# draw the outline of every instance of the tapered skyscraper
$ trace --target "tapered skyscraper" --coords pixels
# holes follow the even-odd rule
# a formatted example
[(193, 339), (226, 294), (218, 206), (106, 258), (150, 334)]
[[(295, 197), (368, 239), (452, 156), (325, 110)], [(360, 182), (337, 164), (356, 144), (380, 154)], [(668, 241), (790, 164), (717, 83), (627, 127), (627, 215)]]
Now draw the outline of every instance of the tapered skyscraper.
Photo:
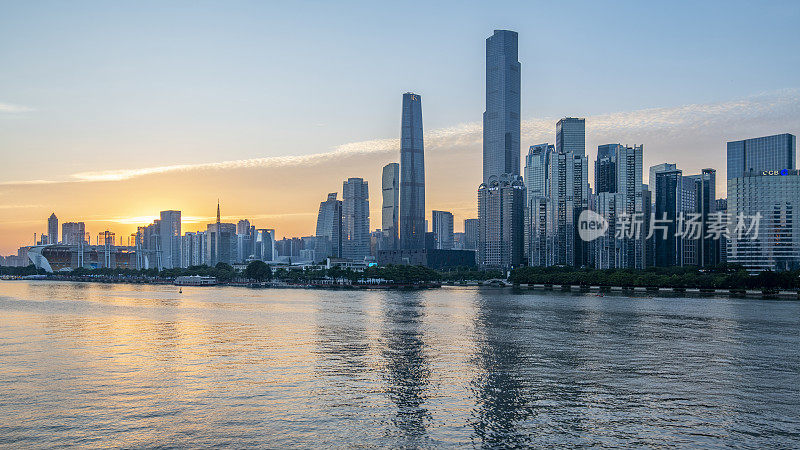
[(425, 179), (423, 133), (421, 103), (421, 97), (413, 93), (403, 93), (401, 129), (400, 186), (400, 248), (405, 249), (423, 249), (425, 236)]
[(521, 90), (520, 77), (521, 66), (518, 60), (518, 35), (515, 31), (495, 30), (493, 35), (486, 39), (486, 110), (483, 117), (483, 182), (487, 183), (492, 175), (499, 176), (503, 174), (520, 175), (520, 94)]

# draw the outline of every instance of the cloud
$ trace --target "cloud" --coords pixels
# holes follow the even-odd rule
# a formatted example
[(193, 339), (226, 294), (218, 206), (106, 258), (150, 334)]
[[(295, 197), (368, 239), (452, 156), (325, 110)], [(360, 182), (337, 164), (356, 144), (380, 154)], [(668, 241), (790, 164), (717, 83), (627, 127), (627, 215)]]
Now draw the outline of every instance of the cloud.
[(30, 112), (35, 110), (29, 107), (11, 104), (5, 103), (0, 103), (0, 113), (17, 113)]
[[(705, 128), (726, 126), (747, 121), (800, 117), (800, 90), (788, 89), (720, 103), (686, 105), (677, 107), (644, 109), (635, 111), (610, 113), (587, 117), (587, 150), (597, 141), (617, 142), (621, 138), (632, 139), (649, 144), (648, 140), (657, 139), (665, 134), (677, 133), (686, 134)], [(399, 139), (376, 139), (343, 144), (335, 147), (332, 151), (306, 155), (281, 156), (194, 164), (183, 164), (130, 169), (108, 170), (76, 173), (61, 182), (111, 182), (164, 173), (249, 168), (266, 168), (319, 165), (336, 159), (373, 154), (387, 154), (399, 151), (400, 144)], [(482, 137), (482, 123), (471, 122), (425, 132), (425, 150), (438, 151), (480, 145)], [(552, 141), (557, 117), (526, 119), (521, 124), (523, 151), (529, 144)], [(60, 181), (46, 180), (30, 180), (0, 183), (6, 185), (51, 183)]]

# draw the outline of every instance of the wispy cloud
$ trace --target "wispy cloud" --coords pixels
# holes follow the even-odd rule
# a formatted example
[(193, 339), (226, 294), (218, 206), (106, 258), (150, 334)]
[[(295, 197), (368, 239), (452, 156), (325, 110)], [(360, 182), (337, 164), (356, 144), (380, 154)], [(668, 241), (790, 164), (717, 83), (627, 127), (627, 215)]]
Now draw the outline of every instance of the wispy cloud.
[(17, 105), (5, 103), (0, 103), (0, 113), (18, 113), (29, 112), (34, 111), (34, 109), (26, 106)]
[[(666, 108), (655, 108), (626, 112), (611, 113), (587, 117), (587, 134), (602, 140), (611, 139), (621, 135), (644, 139), (651, 137), (654, 133), (687, 132), (705, 127), (779, 117), (800, 117), (800, 90), (788, 89), (731, 101), (709, 104), (695, 104)], [(133, 169), (108, 170), (76, 173), (62, 181), (81, 182), (111, 182), (164, 173), (247, 168), (268, 168), (316, 165), (340, 158), (371, 154), (399, 152), (399, 139), (375, 139), (343, 144), (335, 147), (332, 151), (306, 155), (283, 156), (194, 164), (182, 164)], [(471, 122), (425, 132), (425, 150), (442, 151), (479, 145), (482, 138), (482, 123)], [(547, 117), (524, 120), (521, 125), (522, 140), (525, 144), (552, 141), (556, 117)], [(1, 184), (38, 184), (54, 182), (46, 180), (32, 180), (20, 182), (6, 182)]]

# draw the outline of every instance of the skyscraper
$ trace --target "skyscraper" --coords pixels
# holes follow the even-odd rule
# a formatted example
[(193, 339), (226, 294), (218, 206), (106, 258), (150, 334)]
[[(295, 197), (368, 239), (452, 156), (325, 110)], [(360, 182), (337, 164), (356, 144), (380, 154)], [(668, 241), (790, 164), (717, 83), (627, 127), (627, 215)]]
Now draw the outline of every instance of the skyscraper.
[(769, 171), (792, 170), (796, 168), (796, 139), (794, 135), (786, 133), (782, 134), (736, 141), (727, 142), (727, 179), (737, 178), (748, 174), (759, 173), (763, 171)]
[(59, 242), (58, 235), (59, 237), (58, 223), (58, 219), (53, 212), (48, 219), (48, 244), (56, 244)]
[(355, 260), (361, 260), (370, 255), (369, 203), (368, 188), (368, 183), (361, 178), (350, 178), (343, 183), (342, 224), (343, 246), (343, 257)]
[(520, 140), (521, 66), (518, 60), (518, 35), (515, 31), (495, 30), (493, 35), (486, 39), (486, 110), (483, 116), (483, 182), (488, 183), (491, 176), (499, 177), (503, 174), (520, 175)]
[(568, 152), (559, 152), (552, 158), (548, 173), (550, 207), (552, 211), (549, 230), (551, 234), (548, 245), (552, 245), (552, 255), (548, 257), (548, 265), (564, 265), (578, 267), (586, 267), (589, 263), (589, 249), (587, 243), (580, 238), (577, 227), (580, 214), (589, 207), (588, 174), (588, 161), (584, 153)]
[(662, 163), (650, 167), (649, 170), (648, 187), (651, 193), (655, 196), (656, 184), (656, 173), (669, 170), (677, 170), (677, 164), (666, 163)]
[(84, 222), (67, 222), (62, 224), (62, 240), (65, 245), (80, 245), (85, 239), (86, 230)]
[(453, 245), (453, 215), (451, 212), (434, 210), (432, 213), (432, 220), (435, 243), (435, 248), (447, 250), (452, 249)]
[(585, 119), (581, 118), (575, 118), (567, 117), (558, 121), (556, 128), (556, 153), (567, 153), (571, 152), (578, 156), (585, 156)]
[(702, 170), (700, 174), (695, 177), (695, 185), (697, 202), (696, 207), (696, 213), (700, 214), (701, 226), (701, 233), (697, 245), (697, 265), (702, 267), (713, 266), (720, 263), (719, 252), (720, 240), (711, 238), (709, 234), (710, 217), (716, 210), (716, 193), (715, 189), (716, 179), (716, 170), (711, 168), (707, 168)]
[(400, 165), (397, 163), (390, 163), (383, 167), (382, 178), (382, 223), (383, 241), (382, 250), (396, 250), (398, 247), (399, 201), (400, 193)]
[(524, 264), (524, 204), (526, 196), (524, 183), (519, 175), (504, 174), (500, 177), (491, 176), (488, 183), (482, 183), (478, 189), (479, 235), (478, 261), (481, 265), (491, 267), (510, 268)]
[(478, 261), (480, 265), (506, 268), (524, 264), (525, 236), (525, 214), (526, 190), (520, 174), (520, 130), (521, 66), (518, 60), (518, 33), (506, 30), (495, 30), (493, 35), (486, 39), (486, 109), (483, 116), (483, 181), (478, 189), (479, 240), (478, 247)]
[[(329, 193), (326, 201), (320, 203), (316, 229), (316, 234), (320, 247), (316, 250), (322, 258), (330, 256), (338, 258), (342, 256), (342, 201), (337, 200), (337, 193)], [(274, 231), (272, 238), (274, 243)]]
[[(794, 270), (800, 268), (800, 219), (796, 214), (800, 209), (800, 170), (776, 171), (763, 171), (748, 172), (739, 177), (728, 179), (728, 211), (731, 221), (731, 230), (727, 258), (727, 263), (743, 265), (750, 272), (768, 270)], [(738, 233), (740, 215), (745, 218), (742, 225), (749, 227), (756, 216), (760, 217), (757, 233)]]
[(549, 200), (550, 187), (549, 180), (549, 172), (555, 152), (554, 145), (545, 144), (531, 146), (525, 160), (524, 182), (526, 187), (525, 222), (525, 253), (528, 259), (528, 264), (534, 266), (543, 266), (548, 265), (547, 260), (548, 249), (547, 242), (547, 235), (550, 228), (547, 221), (552, 219), (551, 204)]
[(464, 237), (464, 244), (463, 249), (468, 250), (477, 250), (478, 246), (479, 238), (479, 219), (464, 219), (464, 230), (465, 228)]
[(181, 263), (181, 211), (169, 210), (160, 212), (159, 233), (161, 256), (161, 268), (168, 269), (180, 267)]
[(655, 265), (661, 267), (683, 265), (683, 243), (681, 238), (676, 235), (678, 218), (682, 208), (682, 171), (677, 169), (655, 172), (655, 217), (659, 220), (666, 220), (666, 232), (658, 231), (654, 233)]
[(399, 238), (401, 249), (424, 249), (425, 222), (425, 178), (423, 132), (421, 102), (421, 97), (413, 93), (403, 93), (401, 128), (400, 185)]
[(206, 255), (205, 260), (208, 265), (213, 267), (220, 263), (232, 264), (236, 258), (236, 247), (237, 243), (236, 230), (236, 224), (221, 222), (220, 206), (218, 202), (216, 223), (208, 224), (206, 234), (207, 244), (205, 247)]

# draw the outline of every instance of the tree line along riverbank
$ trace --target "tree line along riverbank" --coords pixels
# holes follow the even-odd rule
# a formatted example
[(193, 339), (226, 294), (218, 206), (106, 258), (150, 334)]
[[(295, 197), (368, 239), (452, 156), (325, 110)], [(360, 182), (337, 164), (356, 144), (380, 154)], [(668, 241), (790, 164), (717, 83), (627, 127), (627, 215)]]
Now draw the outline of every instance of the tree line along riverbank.
[[(151, 269), (77, 269), (46, 276), (56, 278), (75, 278), (106, 277), (151, 280), (155, 282), (167, 282), (177, 277), (194, 275), (214, 277), (222, 284), (279, 281), (291, 284), (323, 284), (324, 280), (350, 284), (372, 283), (376, 280), (382, 280), (387, 283), (408, 285), (421, 284), (480, 282), (491, 280), (505, 280), (512, 285), (556, 285), (661, 288), (736, 289), (800, 289), (800, 270), (780, 272), (764, 272), (754, 275), (748, 274), (742, 267), (734, 265), (721, 265), (700, 270), (696, 267), (655, 267), (644, 269), (581, 269), (565, 267), (524, 267), (515, 269), (508, 273), (498, 270), (480, 270), (473, 268), (459, 268), (447, 271), (438, 271), (420, 266), (402, 266), (368, 267), (363, 272), (341, 267), (323, 268), (281, 268), (273, 269), (261, 261), (253, 261), (243, 271), (238, 271), (228, 264), (220, 263), (213, 267), (199, 266), (161, 270)], [(32, 265), (27, 267), (0, 267), (0, 275), (15, 277), (46, 274)]]

